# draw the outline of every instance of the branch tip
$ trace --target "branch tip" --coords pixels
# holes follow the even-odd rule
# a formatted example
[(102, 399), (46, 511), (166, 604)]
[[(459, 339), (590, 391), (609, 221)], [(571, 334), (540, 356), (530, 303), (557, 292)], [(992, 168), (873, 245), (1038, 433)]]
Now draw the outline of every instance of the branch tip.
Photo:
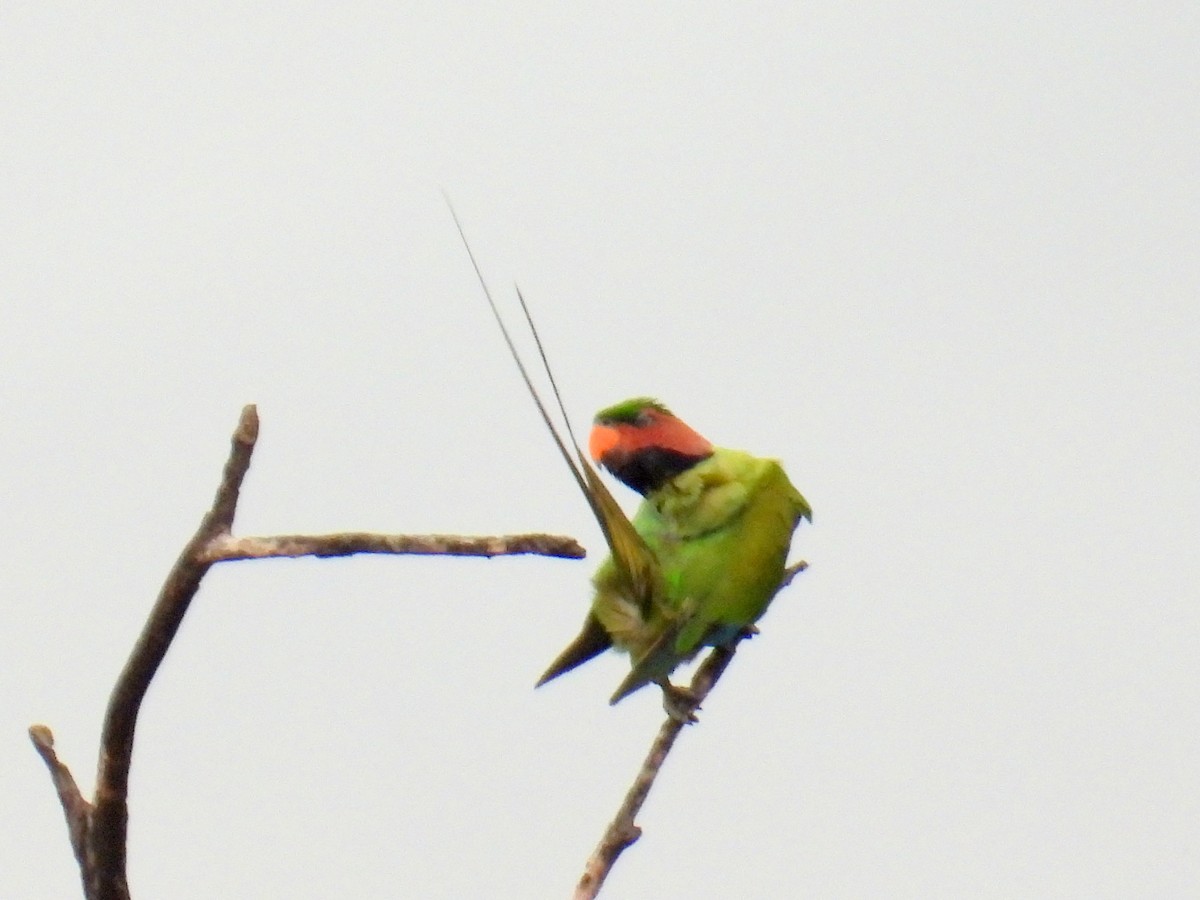
[(242, 410), (239, 419), (238, 425), (235, 431), (235, 440), (244, 444), (254, 444), (258, 436), (260, 425), (256, 404), (247, 404)]
[(28, 728), (28, 733), (31, 740), (40, 753), (47, 751), (53, 753), (54, 747), (54, 737), (52, 731), (48, 726), (41, 724), (34, 724)]

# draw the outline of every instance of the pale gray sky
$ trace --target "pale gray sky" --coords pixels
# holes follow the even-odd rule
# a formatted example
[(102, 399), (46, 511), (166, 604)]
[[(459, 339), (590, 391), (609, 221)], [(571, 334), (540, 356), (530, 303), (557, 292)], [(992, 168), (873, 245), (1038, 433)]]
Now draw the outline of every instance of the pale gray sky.
[(813, 567), (776, 603), (673, 757), (640, 819), (647, 834), (617, 865), (611, 897), (1176, 897), (1200, 895), (1200, 415), (1200, 61), (1200, 10), (1180, 3), (554, 5), (294, 4), (282, 7), (6, 3), (0, 14), (0, 365), (3, 629), (0, 633), (0, 897), (76, 897), (79, 883), (58, 804), (24, 728), (43, 721), (89, 790), (105, 698), (165, 572), (210, 500), (240, 406), (258, 402), (264, 427), (238, 517), (241, 533), (350, 530), (573, 533), (594, 552), (590, 561), (371, 558), (232, 564), (210, 575), (143, 708), (132, 778), (130, 876), (138, 898), (565, 897), (662, 719), (653, 692), (607, 707), (625, 662), (608, 657), (536, 693), (530, 686), (582, 620), (601, 537), (512, 372), (438, 191), (449, 190), (498, 294), (519, 279), (538, 316), (576, 422), (629, 394), (656, 394), (713, 441), (781, 457), (816, 512), (794, 547)]

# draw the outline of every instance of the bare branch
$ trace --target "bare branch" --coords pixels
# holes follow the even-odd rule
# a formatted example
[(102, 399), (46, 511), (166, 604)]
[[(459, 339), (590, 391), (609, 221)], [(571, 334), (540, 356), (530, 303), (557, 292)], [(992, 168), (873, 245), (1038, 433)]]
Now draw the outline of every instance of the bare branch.
[(244, 407), (233, 436), (230, 453), (212, 506), (170, 570), (150, 614), (111, 695), (102, 728), (100, 757), (87, 854), (89, 896), (99, 900), (127, 900), (129, 894), (126, 876), (127, 801), (128, 781), (137, 717), (146, 692), (182, 622), (188, 608), (211, 564), (203, 560), (204, 547), (217, 535), (230, 531), (243, 479), (248, 469), (260, 426), (254, 405)]
[(59, 760), (54, 748), (54, 736), (46, 725), (34, 724), (28, 731), (31, 740), (50, 773), (61, 803), (66, 820), (72, 849), (83, 874), (89, 817), (91, 805), (82, 795), (70, 770)]
[(83, 798), (70, 771), (56, 758), (51, 731), (41, 724), (30, 727), (30, 738), (49, 769), (66, 815), (73, 850), (79, 862), (86, 900), (130, 900), (126, 874), (129, 775), (137, 719), (144, 696), (180, 626), (205, 574), (214, 563), (232, 560), (311, 555), (326, 557), (368, 553), (466, 555), (490, 557), (505, 554), (535, 554), (582, 559), (586, 551), (572, 538), (541, 534), (480, 537), (441, 535), (385, 535), (362, 533), (235, 538), (231, 533), (242, 482), (248, 470), (260, 426), (255, 408), (251, 405), (243, 408), (213, 503), (170, 570), (153, 607), (110, 696), (102, 729), (95, 797), (91, 803)]
[[(585, 864), (584, 871), (576, 886), (573, 900), (594, 900), (620, 854), (639, 839), (642, 832), (635, 819), (646, 799), (669, 753), (685, 724), (685, 717), (669, 715), (660, 728), (642, 765), (614, 818), (607, 827), (599, 843)], [(739, 642), (758, 632), (752, 625), (730, 643), (713, 649), (697, 669), (689, 688), (690, 693), (694, 699), (692, 709), (697, 710), (719, 680), (735, 655)], [(807, 563), (801, 561), (786, 569), (776, 593), (787, 587), (796, 576), (807, 568)]]
[(203, 558), (210, 562), (273, 558), (347, 556), (362, 553), (382, 554), (447, 555), (490, 557), (501, 555), (529, 554), (578, 559), (586, 556), (586, 551), (573, 538), (544, 534), (527, 534), (500, 536), (410, 535), (365, 533), (339, 533), (322, 535), (285, 535), (265, 537), (237, 537), (227, 534), (215, 536), (203, 550)]
[[(685, 725), (683, 718), (668, 716), (660, 728), (645, 759), (615, 817), (609, 825), (596, 848), (585, 864), (584, 872), (576, 886), (574, 900), (591, 900), (597, 896), (603, 883), (620, 854), (639, 839), (642, 830), (635, 822), (635, 818), (645, 801), (675, 741)], [(697, 710), (731, 661), (742, 636), (729, 645), (714, 648), (699, 667), (690, 685)]]

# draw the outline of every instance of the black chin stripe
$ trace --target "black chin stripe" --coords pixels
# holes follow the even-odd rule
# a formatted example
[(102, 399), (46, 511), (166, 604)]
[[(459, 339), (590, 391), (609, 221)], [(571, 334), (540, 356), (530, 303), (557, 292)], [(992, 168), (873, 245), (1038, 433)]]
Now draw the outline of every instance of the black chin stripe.
[(643, 496), (653, 491), (669, 480), (707, 458), (709, 454), (697, 456), (659, 447), (647, 447), (630, 454), (612, 454), (601, 464), (619, 480)]

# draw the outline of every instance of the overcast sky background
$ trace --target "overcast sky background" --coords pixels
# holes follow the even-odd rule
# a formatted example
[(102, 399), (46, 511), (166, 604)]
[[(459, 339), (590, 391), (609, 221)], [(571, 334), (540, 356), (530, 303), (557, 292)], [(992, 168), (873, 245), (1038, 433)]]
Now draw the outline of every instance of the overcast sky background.
[(671, 4), (294, 4), (276, 7), (6, 2), (0, 13), (0, 464), (3, 626), (0, 636), (0, 897), (77, 897), (78, 880), (58, 802), (24, 729), (43, 721), (89, 793), (105, 699), (168, 568), (209, 504), (241, 405), (257, 402), (263, 427), (236, 521), (238, 532), (560, 532), (580, 538), (590, 561), (381, 558), (233, 563), (210, 573), (143, 707), (132, 776), (129, 878), (137, 898), (564, 898), (616, 807), (663, 715), (654, 691), (606, 706), (626, 662), (612, 655), (534, 693), (532, 682), (580, 625), (603, 540), (507, 360), (439, 191), (450, 191), (491, 283), (507, 301), (517, 279), (534, 308), (577, 427), (601, 405), (653, 393), (713, 441), (781, 458), (816, 512), (793, 546), (812, 566), (772, 608), (670, 760), (640, 819), (646, 835), (618, 864), (605, 897), (1159, 897), (1200, 895), (1200, 363), (1200, 9), (1183, 3)]

